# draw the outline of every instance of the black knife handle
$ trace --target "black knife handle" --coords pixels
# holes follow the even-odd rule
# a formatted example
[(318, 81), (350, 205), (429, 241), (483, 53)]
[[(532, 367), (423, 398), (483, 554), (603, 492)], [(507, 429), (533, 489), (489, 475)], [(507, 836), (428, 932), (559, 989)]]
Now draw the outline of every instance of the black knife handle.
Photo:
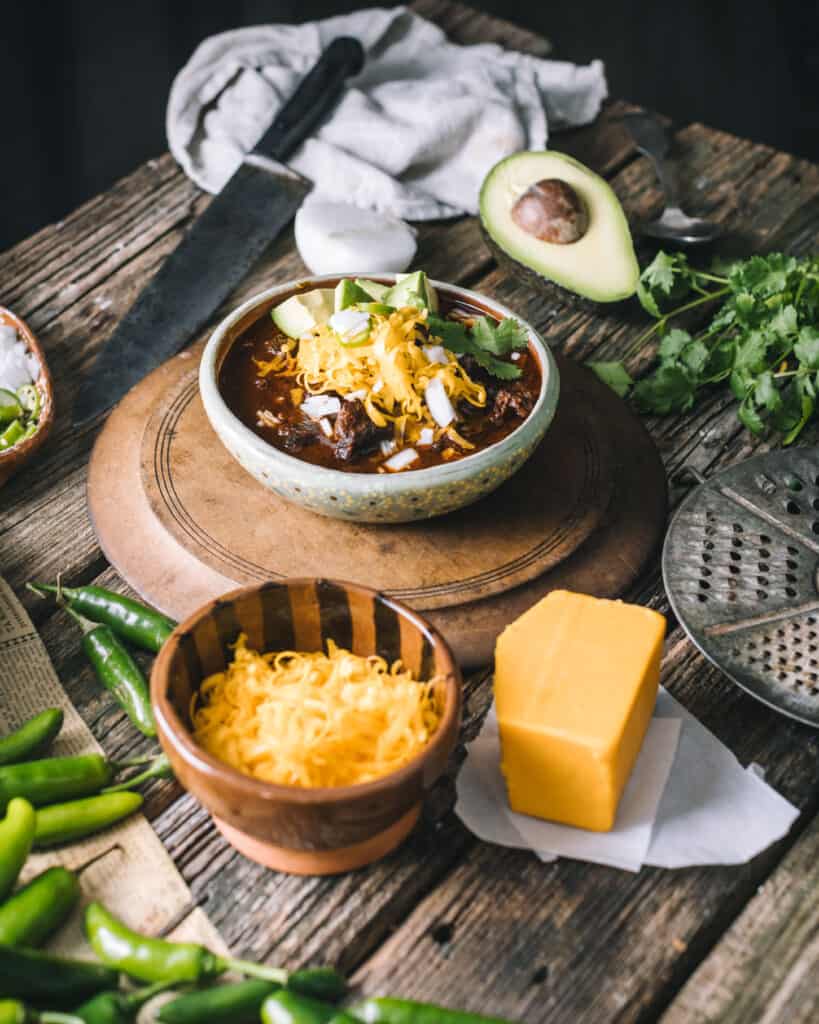
[(329, 112), (341, 96), (346, 79), (359, 73), (363, 66), (365, 57), (361, 43), (355, 38), (342, 36), (333, 40), (284, 105), (270, 126), (254, 147), (253, 152), (280, 161), (286, 160), (304, 139), (308, 137)]

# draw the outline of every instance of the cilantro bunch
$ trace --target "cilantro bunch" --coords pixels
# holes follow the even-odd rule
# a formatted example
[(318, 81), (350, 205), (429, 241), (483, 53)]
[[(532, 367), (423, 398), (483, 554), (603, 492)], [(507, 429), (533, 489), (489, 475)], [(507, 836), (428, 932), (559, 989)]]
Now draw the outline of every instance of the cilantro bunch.
[(524, 349), (529, 345), (526, 331), (515, 319), (507, 318), (497, 323), (484, 316), (477, 317), (469, 328), (465, 323), (444, 319), (431, 313), (427, 321), (431, 335), (439, 337), (445, 348), (457, 355), (469, 354), (490, 374), (500, 379), (509, 380), (520, 378), (522, 372), (520, 368), (499, 358), (517, 349)]
[[(798, 259), (778, 253), (741, 260), (713, 273), (690, 268), (685, 255), (660, 252), (642, 274), (638, 291), (641, 306), (657, 320), (636, 342), (631, 352), (638, 351), (653, 334), (661, 335), (657, 365), (650, 374), (635, 384), (622, 362), (592, 363), (591, 368), (622, 397), (630, 392), (635, 406), (645, 413), (666, 414), (690, 409), (702, 390), (725, 381), (739, 402), (738, 419), (757, 436), (770, 428), (783, 434), (783, 444), (792, 443), (815, 412), (819, 387), (819, 256)], [(679, 328), (668, 329), (670, 321), (679, 314), (717, 302), (708, 324), (694, 334)]]

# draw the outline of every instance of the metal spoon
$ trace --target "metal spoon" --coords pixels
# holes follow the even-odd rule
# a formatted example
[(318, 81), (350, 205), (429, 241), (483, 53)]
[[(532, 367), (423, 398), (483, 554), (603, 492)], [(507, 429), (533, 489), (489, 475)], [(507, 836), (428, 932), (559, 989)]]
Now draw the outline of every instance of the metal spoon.
[(623, 120), (639, 150), (652, 161), (665, 194), (666, 205), (660, 217), (656, 220), (640, 225), (639, 229), (643, 234), (666, 241), (671, 241), (681, 245), (694, 246), (712, 241), (723, 234), (724, 227), (716, 222), (701, 218), (691, 217), (684, 213), (679, 204), (679, 190), (674, 167), (666, 160), (670, 147), (670, 141), (664, 126), (655, 118), (648, 114), (634, 113), (624, 115)]

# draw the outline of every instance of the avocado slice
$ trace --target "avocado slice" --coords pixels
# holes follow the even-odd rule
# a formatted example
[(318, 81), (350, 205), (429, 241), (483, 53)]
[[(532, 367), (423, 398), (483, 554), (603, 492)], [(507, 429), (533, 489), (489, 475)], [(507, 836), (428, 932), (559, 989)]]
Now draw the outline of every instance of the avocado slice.
[(495, 165), (484, 180), (479, 202), (482, 225), (490, 240), (512, 261), (578, 295), (599, 303), (620, 301), (635, 294), (639, 279), (639, 269), (627, 220), (617, 197), (606, 181), (575, 159), (554, 151), (524, 151), (506, 158)]
[(273, 321), (280, 330), (291, 338), (298, 339), (320, 324), (326, 323), (334, 311), (334, 289), (314, 289), (309, 291), (295, 294), (274, 308), (271, 313)]
[(384, 297), (390, 289), (391, 286), (370, 280), (364, 279), (355, 279), (354, 284), (367, 293), (369, 299), (379, 302), (383, 301)]
[(360, 303), (368, 303), (372, 301), (372, 296), (351, 279), (342, 279), (335, 288), (334, 299), (334, 304), (335, 312), (338, 312), (353, 305)]
[(398, 308), (405, 306), (413, 306), (429, 309), (432, 313), (438, 310), (438, 298), (434, 288), (430, 284), (424, 271), (420, 270), (413, 273), (396, 275), (396, 282), (380, 300)]

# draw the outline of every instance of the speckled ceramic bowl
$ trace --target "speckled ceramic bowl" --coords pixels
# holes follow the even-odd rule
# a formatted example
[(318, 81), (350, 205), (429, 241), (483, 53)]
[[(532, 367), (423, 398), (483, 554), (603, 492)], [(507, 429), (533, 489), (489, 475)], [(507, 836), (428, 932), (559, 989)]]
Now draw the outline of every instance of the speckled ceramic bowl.
[[(249, 299), (220, 323), (210, 338), (201, 358), (199, 384), (206, 414), (221, 441), (242, 466), (265, 487), (284, 498), (323, 515), (355, 521), (387, 523), (425, 519), (458, 509), (484, 497), (505, 481), (528, 459), (553, 420), (559, 393), (559, 374), (551, 353), (535, 329), (502, 304), (471, 291), (441, 282), (432, 282), (441, 296), (477, 307), (495, 318), (516, 317), (529, 333), (529, 345), (541, 368), (541, 392), (532, 413), (517, 429), (495, 444), (449, 464), (391, 474), (345, 472), (317, 466), (279, 450), (255, 434), (234, 415), (220, 394), (217, 382), (222, 362), (236, 338), (274, 306), (296, 292), (335, 285), (340, 278), (334, 275), (307, 278), (278, 285)], [(394, 274), (369, 274), (368, 278), (392, 284)]]

